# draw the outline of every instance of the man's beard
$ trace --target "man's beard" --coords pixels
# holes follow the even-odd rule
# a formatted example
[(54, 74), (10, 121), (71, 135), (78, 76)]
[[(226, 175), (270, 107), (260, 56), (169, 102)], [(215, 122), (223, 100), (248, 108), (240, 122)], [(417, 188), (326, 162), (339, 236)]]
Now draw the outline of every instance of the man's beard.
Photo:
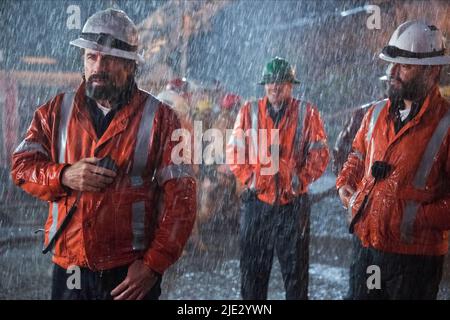
[[(117, 86), (115, 82), (111, 78), (108, 74), (104, 73), (99, 73), (93, 75), (86, 80), (86, 95), (90, 98), (96, 100), (107, 100), (113, 102), (117, 101), (125, 91), (129, 89), (132, 79), (132, 77), (129, 78), (126, 83), (122, 86)], [(100, 80), (104, 82), (101, 84), (96, 84), (92, 83), (96, 80)]]
[(425, 83), (425, 77), (421, 74), (406, 82), (403, 81), (397, 77), (392, 77), (400, 83), (399, 87), (395, 87), (392, 83), (389, 84), (388, 94), (389, 98), (394, 99), (403, 99), (412, 101), (416, 101), (421, 99), (427, 94), (427, 89)]

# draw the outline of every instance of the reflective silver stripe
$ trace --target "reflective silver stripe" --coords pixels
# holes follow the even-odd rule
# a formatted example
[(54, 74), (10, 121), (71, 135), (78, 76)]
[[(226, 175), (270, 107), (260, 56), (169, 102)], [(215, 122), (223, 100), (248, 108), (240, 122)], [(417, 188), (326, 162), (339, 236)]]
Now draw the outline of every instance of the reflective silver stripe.
[(293, 145), (294, 146), (293, 150), (300, 144), (301, 140), (302, 132), (303, 132), (304, 120), (306, 109), (306, 105), (303, 109), (303, 100), (301, 100), (298, 107), (298, 113), (296, 130)]
[[(450, 127), (450, 109), (440, 121), (428, 143), (420, 163), (413, 181), (413, 186), (418, 189), (425, 189), (427, 180), (435, 159), (440, 149)], [(407, 242), (412, 242), (413, 228), (420, 204), (414, 201), (407, 201), (405, 207), (401, 227), (402, 239)]]
[(41, 153), (47, 157), (48, 157), (48, 153), (46, 152), (44, 148), (40, 143), (31, 141), (23, 140), (16, 149), (15, 148), (14, 154), (17, 154), (25, 152), (37, 152)]
[(327, 145), (325, 141), (323, 140), (319, 140), (321, 141), (316, 141), (312, 143), (311, 142), (308, 148), (309, 151), (312, 150), (320, 149), (328, 147), (327, 146)]
[[(143, 184), (143, 180), (142, 176), (147, 166), (147, 163), (150, 146), (150, 141), (155, 115), (158, 108), (159, 101), (151, 95), (149, 95), (146, 101), (141, 118), (136, 139), (136, 143), (133, 158), (133, 164), (131, 172), (130, 182), (132, 186), (140, 186)], [(133, 237), (132, 244), (133, 250), (142, 250), (146, 248), (145, 225), (145, 201), (140, 201), (132, 204), (132, 231)]]
[(366, 137), (367, 142), (369, 143), (372, 137), (373, 131), (376, 123), (378, 119), (379, 115), (381, 111), (385, 105), (387, 101), (387, 98), (376, 103), (373, 110), (370, 121), (368, 131)]
[(131, 182), (132, 186), (138, 186), (143, 184), (142, 175), (147, 164), (148, 155), (150, 146), (149, 145), (154, 119), (159, 101), (155, 99), (152, 95), (148, 96), (142, 115), (139, 126), (133, 160), (133, 166), (131, 170)]
[[(258, 104), (257, 102), (251, 104), (251, 128), (255, 130), (258, 130), (258, 115), (259, 113)], [(257, 137), (256, 135), (251, 138), (255, 141), (253, 141), (256, 147), (257, 145)]]
[(59, 152), (58, 163), (65, 163), (65, 156), (67, 140), (68, 123), (72, 112), (73, 107), (73, 103), (75, 94), (72, 92), (69, 93), (65, 93), (62, 103), (61, 107), (60, 118), (59, 130), (58, 139), (58, 145), (57, 145)]
[(54, 235), (56, 231), (58, 222), (58, 203), (56, 202), (52, 202), (51, 210), (52, 218), (52, 223), (50, 227), (49, 234), (49, 239), (53, 238)]
[[(63, 99), (61, 104), (59, 129), (57, 141), (58, 158), (57, 163), (65, 163), (65, 155), (66, 151), (68, 126), (71, 114), (72, 114), (73, 105), (75, 94), (74, 92), (64, 93)], [(57, 227), (59, 215), (57, 202), (52, 202), (52, 223), (49, 234), (49, 239), (51, 239), (55, 233)]]
[(401, 226), (401, 236), (403, 241), (407, 243), (411, 243), (413, 239), (413, 228), (419, 206), (419, 203), (412, 201), (407, 201), (404, 209), (402, 221)]
[(194, 178), (195, 177), (194, 172), (191, 166), (186, 164), (178, 165), (172, 164), (161, 169), (157, 174), (157, 180), (159, 185), (161, 186), (167, 181), (173, 179), (177, 179), (185, 177), (190, 177)]
[(427, 145), (427, 146), (421, 160), (421, 162), (417, 170), (413, 183), (415, 187), (421, 189), (425, 188), (426, 182), (432, 167), (434, 163), (434, 159), (437, 155), (445, 138), (450, 127), (450, 109), (440, 121)]
[[(303, 128), (304, 122), (305, 111), (306, 107), (303, 108), (303, 100), (300, 100), (300, 102), (298, 108), (298, 113), (296, 130), (294, 139), (293, 144), (292, 153), (293, 151), (292, 157), (295, 157), (294, 151), (300, 145)], [(291, 187), (294, 192), (296, 192), (300, 186), (300, 182), (298, 177), (296, 173), (295, 172), (292, 176), (291, 181)]]
[(145, 232), (145, 204), (146, 203), (143, 201), (132, 203), (132, 228), (133, 238), (132, 242), (133, 250), (144, 250), (146, 245)]
[(256, 174), (252, 173), (252, 181), (250, 185), (250, 189), (255, 189), (256, 187)]
[[(258, 101), (255, 102), (257, 103), (251, 103), (251, 132), (252, 146), (255, 157), (258, 157), (258, 142), (257, 138), (258, 128), (258, 113), (259, 115)], [(256, 175), (254, 172), (252, 176), (252, 181), (250, 186), (251, 190), (256, 188)]]

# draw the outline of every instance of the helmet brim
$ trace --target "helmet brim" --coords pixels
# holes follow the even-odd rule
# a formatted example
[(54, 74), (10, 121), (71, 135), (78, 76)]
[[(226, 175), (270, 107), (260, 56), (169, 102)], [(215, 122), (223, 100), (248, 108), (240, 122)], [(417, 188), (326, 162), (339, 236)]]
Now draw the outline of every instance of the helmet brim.
[(142, 55), (135, 52), (131, 52), (99, 45), (98, 43), (81, 38), (71, 41), (69, 44), (81, 48), (94, 50), (105, 54), (130, 60), (133, 60), (139, 63), (144, 63), (145, 61)]
[(300, 81), (297, 79), (292, 79), (294, 80), (279, 81), (275, 81), (271, 82), (262, 80), (262, 81), (257, 82), (258, 85), (263, 85), (273, 83), (284, 83), (286, 82), (294, 84), (300, 84)]
[(379, 58), (385, 61), (393, 63), (405, 64), (418, 65), (446, 65), (450, 64), (450, 56), (440, 56), (425, 58), (417, 58), (395, 57), (391, 57), (383, 53), (379, 53)]

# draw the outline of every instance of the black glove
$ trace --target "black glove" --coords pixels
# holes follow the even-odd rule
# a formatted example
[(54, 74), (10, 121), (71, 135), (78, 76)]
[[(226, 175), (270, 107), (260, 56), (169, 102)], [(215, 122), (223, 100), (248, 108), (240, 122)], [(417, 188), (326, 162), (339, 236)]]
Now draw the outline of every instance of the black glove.
[(372, 166), (371, 169), (371, 173), (373, 177), (374, 177), (376, 181), (383, 179), (385, 179), (390, 173), (392, 169), (392, 166), (386, 162), (380, 161), (375, 161)]

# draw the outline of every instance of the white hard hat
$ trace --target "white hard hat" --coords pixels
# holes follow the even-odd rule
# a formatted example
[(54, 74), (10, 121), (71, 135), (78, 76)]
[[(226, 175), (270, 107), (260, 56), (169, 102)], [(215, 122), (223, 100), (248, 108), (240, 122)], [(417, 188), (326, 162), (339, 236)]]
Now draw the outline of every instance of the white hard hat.
[(136, 26), (124, 11), (110, 8), (96, 13), (88, 18), (83, 28), (81, 35), (78, 39), (71, 41), (70, 44), (81, 48), (94, 50), (109, 55), (140, 62), (144, 62), (143, 56), (137, 53), (138, 47), (138, 31)]
[(392, 35), (388, 45), (382, 51), (379, 56), (383, 60), (394, 63), (420, 65), (443, 65), (450, 64), (450, 56), (445, 55), (445, 41), (441, 32), (436, 26), (419, 21), (407, 21), (399, 26)]

